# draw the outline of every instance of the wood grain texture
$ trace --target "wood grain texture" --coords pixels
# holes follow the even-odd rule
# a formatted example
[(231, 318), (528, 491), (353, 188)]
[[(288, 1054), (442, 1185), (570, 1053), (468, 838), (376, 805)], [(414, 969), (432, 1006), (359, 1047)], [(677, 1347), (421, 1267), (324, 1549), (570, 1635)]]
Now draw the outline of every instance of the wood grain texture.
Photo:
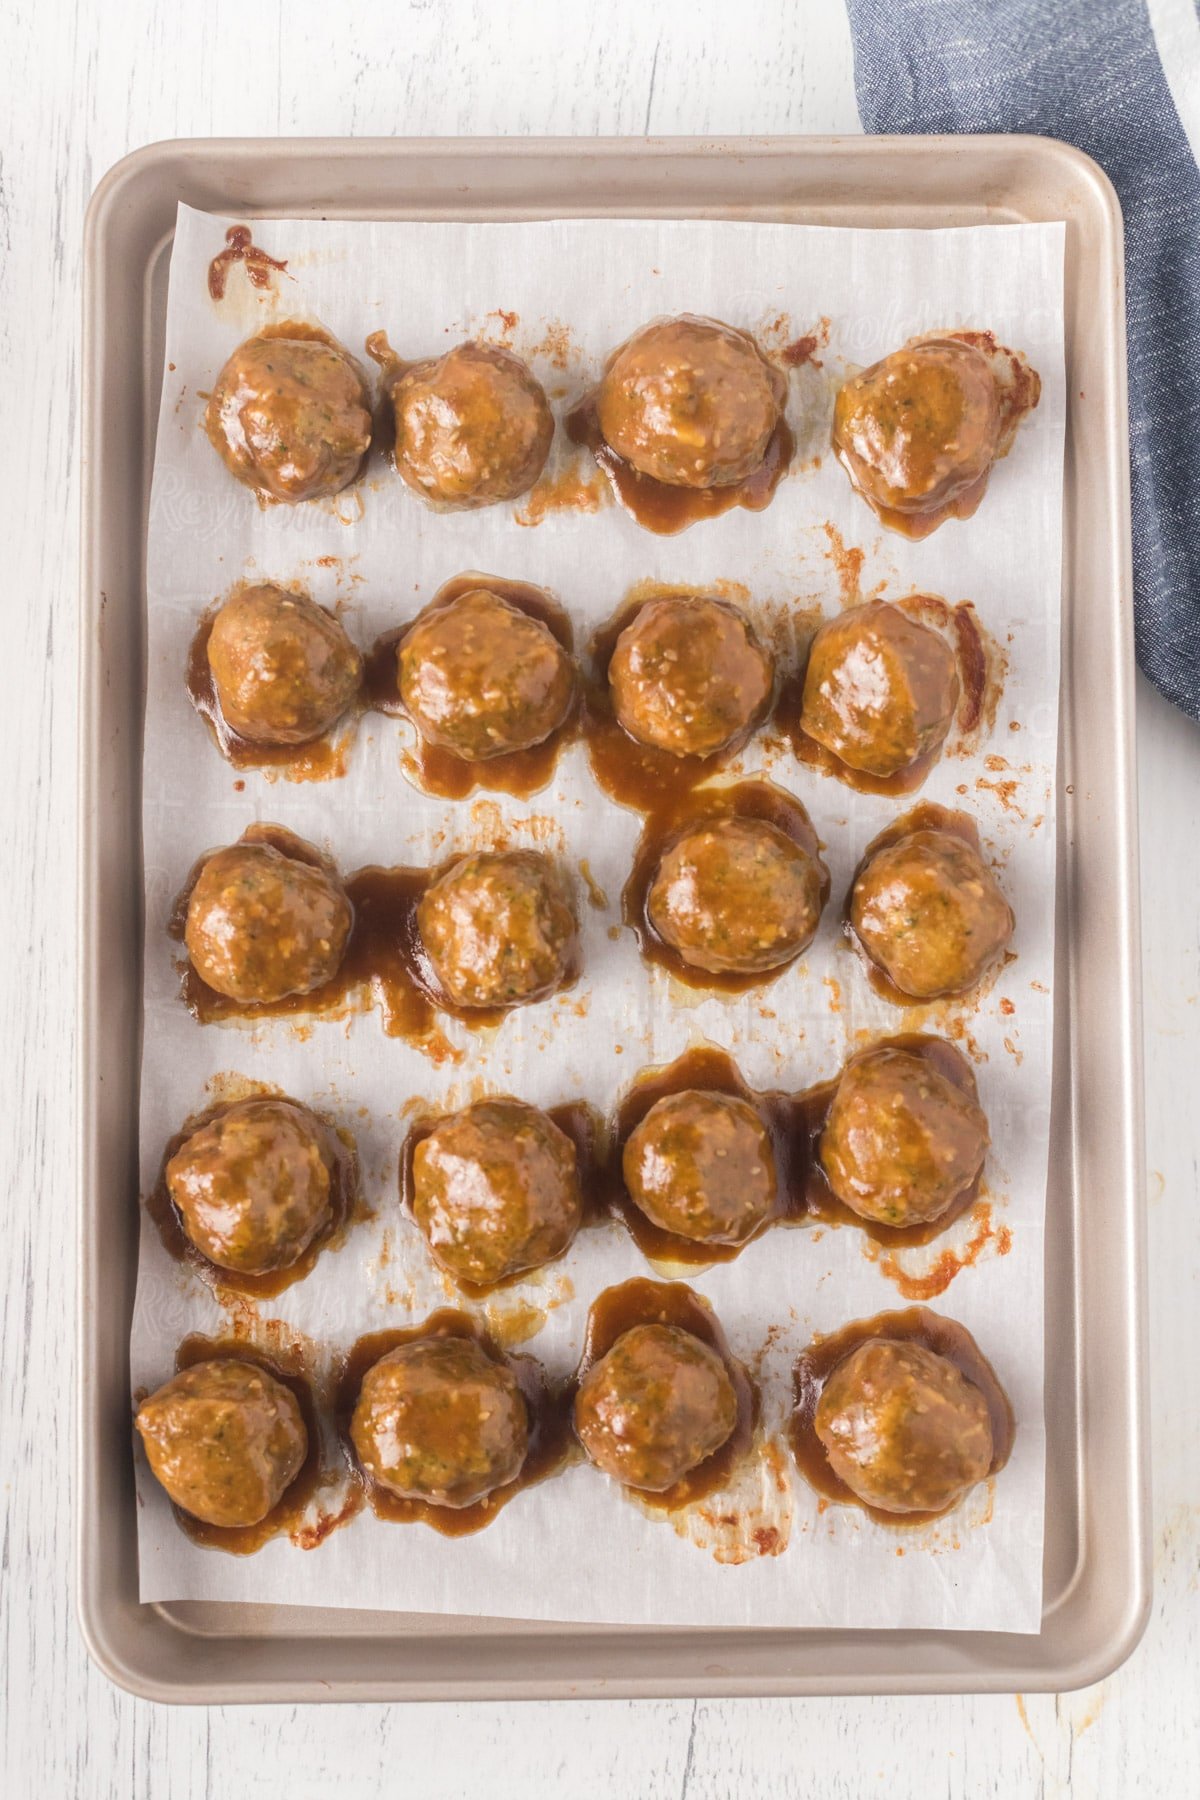
[(1200, 733), (1142, 686), (1140, 708), (1157, 1596), (1147, 1639), (1125, 1668), (1093, 1690), (1059, 1699), (564, 1704), (559, 1706), (161, 1710), (121, 1695), (88, 1665), (74, 1620), (69, 1460), (72, 1410), (75, 689), (80, 269), (82, 216), (94, 180), (131, 147), (174, 135), (855, 131), (849, 42), (840, 0), (612, 0), (596, 9), (549, 0), (411, 0), (386, 7), (220, 0), (186, 8), (165, 0), (116, 0), (104, 9), (69, 0), (17, 0), (5, 16), (0, 142), (0, 485), (6, 517), (4, 776), (0, 794), (8, 952), (0, 962), (0, 1155), (7, 1177), (0, 1383), (4, 1526), (0, 1552), (0, 1792), (142, 1800), (418, 1794), (425, 1800), (525, 1800), (543, 1793), (664, 1800), (949, 1796), (1181, 1796), (1195, 1791), (1200, 1660), (1200, 1412), (1193, 1399), (1200, 1354), (1200, 1254), (1196, 1079), (1200, 1046)]

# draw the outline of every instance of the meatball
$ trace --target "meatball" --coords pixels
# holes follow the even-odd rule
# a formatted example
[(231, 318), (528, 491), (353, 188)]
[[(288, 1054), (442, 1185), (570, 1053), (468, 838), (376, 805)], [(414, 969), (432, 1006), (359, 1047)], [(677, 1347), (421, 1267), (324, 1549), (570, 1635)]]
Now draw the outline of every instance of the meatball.
[(320, 736), (335, 724), (355, 697), (364, 671), (361, 656), (338, 621), (307, 597), (294, 595), (269, 584), (244, 588), (225, 602), (213, 619), (206, 652), (215, 691), (225, 723), (248, 743), (272, 745), (302, 744)]
[(296, 336), (255, 335), (237, 348), (219, 374), (206, 409), (204, 428), (222, 460), (238, 479), (271, 500), (293, 503), (336, 494), (357, 476), (371, 441), (370, 401), (362, 373), (347, 351), (331, 340), (305, 335), (299, 327)]
[(837, 1365), (826, 1382), (815, 1412), (814, 1427), (834, 1474), (864, 1503), (889, 1513), (934, 1512), (946, 1509), (989, 1472), (994, 1449), (988, 1406), (983, 1393), (946, 1358), (915, 1342), (874, 1338), (862, 1344)]
[(999, 452), (1003, 420), (997, 380), (987, 357), (975, 346), (950, 338), (916, 341), (849, 379), (836, 394), (832, 442), (855, 487), (875, 509), (915, 517), (938, 514), (982, 481)]
[(242, 1003), (269, 1003), (316, 989), (334, 976), (341, 962), (352, 925), (353, 909), (339, 881), (323, 869), (288, 856), (269, 843), (244, 841), (208, 856), (190, 894), (184, 938), (193, 968), (212, 989)]
[(1012, 911), (978, 850), (955, 832), (936, 829), (916, 829), (869, 854), (852, 888), (850, 919), (854, 931), (865, 952), (902, 994), (920, 1000), (964, 992), (974, 986), (1008, 943), (1015, 923)]
[(371, 1479), (395, 1495), (451, 1508), (468, 1507), (516, 1478), (525, 1462), (529, 1438), (529, 1416), (516, 1376), (471, 1338), (443, 1336), (414, 1340), (384, 1355), (365, 1374), (351, 1420), (351, 1438), (360, 1464)]
[(686, 316), (643, 327), (609, 359), (597, 396), (597, 416), (604, 439), (634, 469), (673, 488), (728, 488), (759, 469), (784, 406), (784, 381), (747, 334), (717, 321)]
[(713, 973), (765, 973), (781, 967), (802, 952), (815, 934), (822, 906), (822, 873), (819, 863), (777, 826), (765, 820), (733, 816), (699, 824), (684, 831), (663, 854), (649, 892), (646, 911), (657, 934), (689, 965)]
[(549, 857), (533, 850), (470, 854), (455, 863), (426, 892), (418, 905), (418, 928), (424, 949), (439, 983), (452, 1003), (462, 1007), (511, 1007), (543, 999), (560, 987), (570, 972), (577, 945), (578, 922), (565, 881)]
[(246, 1274), (263, 1274), (293, 1265), (331, 1216), (331, 1174), (327, 1157), (325, 1128), (307, 1108), (289, 1100), (255, 1099), (231, 1105), (187, 1137), (166, 1165), (166, 1185), (190, 1242), (218, 1267)]
[(395, 381), (390, 392), (395, 416), (395, 466), (407, 484), (426, 499), (444, 508), (469, 509), (518, 498), (534, 484), (546, 463), (555, 424), (543, 389), (523, 362), (505, 349), (467, 341), (439, 358), (411, 364)]
[(651, 1107), (625, 1143), (622, 1160), (625, 1185), (636, 1206), (659, 1228), (700, 1243), (741, 1244), (760, 1226), (773, 1207), (777, 1191), (776, 1163), (770, 1137), (759, 1113), (748, 1101), (726, 1093), (689, 1090), (666, 1096)]
[(921, 1225), (939, 1218), (971, 1187), (982, 1167), (989, 1140), (987, 1118), (973, 1096), (933, 1067), (924, 1056), (890, 1046), (877, 1046), (852, 1057), (842, 1072), (820, 1140), (819, 1159), (834, 1195), (853, 1211), (866, 1219), (897, 1227)]
[(308, 1434), (296, 1398), (284, 1384), (252, 1361), (217, 1359), (198, 1363), (174, 1377), (141, 1404), (135, 1420), (152, 1471), (175, 1504), (194, 1517), (217, 1527), (247, 1527), (258, 1523), (270, 1513), (302, 1468), (308, 1452)]
[(765, 712), (773, 687), (773, 664), (750, 625), (732, 605), (710, 598), (679, 595), (650, 600), (620, 634), (609, 665), (608, 676), (615, 714), (625, 731), (636, 740), (677, 756), (713, 754), (726, 748), (748, 732)]
[(416, 1145), (413, 1157), (413, 1213), (436, 1261), (456, 1280), (488, 1285), (552, 1260), (568, 1246), (579, 1225), (583, 1207), (573, 1142), (543, 1111), (515, 1099), (482, 1100), (446, 1118)]
[(805, 732), (852, 768), (883, 778), (895, 774), (940, 748), (950, 728), (959, 699), (959, 679), (953, 651), (937, 633), (885, 602), (871, 602), (849, 609), (822, 625), (813, 639), (804, 684), (801, 723)]
[(729, 1437), (737, 1421), (737, 1396), (725, 1365), (715, 1351), (685, 1329), (648, 1322), (628, 1329), (582, 1379), (574, 1404), (575, 1429), (588, 1456), (596, 1466), (627, 1486), (661, 1493), (713, 1454)]
[(544, 741), (565, 721), (574, 697), (575, 681), (572, 659), (545, 624), (485, 587), (478, 587), (423, 612), (401, 641), (398, 652), (399, 686), (404, 705), (425, 740), (471, 762), (526, 750)]
[(747, 334), (714, 320), (687, 315), (651, 324), (633, 335), (609, 360), (597, 396), (598, 422), (606, 443), (634, 469), (664, 484), (696, 489), (730, 486), (743, 480), (761, 466), (783, 408), (784, 383)]

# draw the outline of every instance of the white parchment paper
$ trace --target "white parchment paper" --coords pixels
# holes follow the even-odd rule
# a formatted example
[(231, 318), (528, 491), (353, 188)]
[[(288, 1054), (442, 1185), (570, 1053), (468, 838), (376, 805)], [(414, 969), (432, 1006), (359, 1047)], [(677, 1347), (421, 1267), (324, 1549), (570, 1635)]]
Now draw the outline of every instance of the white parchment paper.
[[(1062, 228), (1054, 224), (921, 232), (849, 231), (751, 223), (571, 221), (505, 225), (256, 222), (255, 240), (288, 268), (264, 294), (235, 269), (221, 304), (209, 299), (205, 273), (231, 222), (181, 208), (173, 254), (148, 558), (149, 645), (144, 784), (145, 1028), (141, 1104), (142, 1188), (151, 1189), (166, 1138), (236, 1075), (270, 1083), (334, 1114), (357, 1134), (373, 1217), (301, 1282), (238, 1323), (264, 1344), (278, 1331), (329, 1356), (364, 1332), (414, 1322), (453, 1298), (398, 1206), (394, 1171), (411, 1104), (458, 1105), (488, 1089), (546, 1105), (580, 1095), (607, 1109), (636, 1072), (706, 1039), (729, 1050), (754, 1085), (802, 1087), (830, 1076), (862, 1037), (921, 1027), (956, 1033), (972, 1055), (993, 1135), (985, 1214), (959, 1222), (946, 1241), (973, 1261), (932, 1304), (970, 1328), (1008, 1388), (1019, 1425), (1010, 1466), (937, 1526), (904, 1533), (874, 1525), (853, 1507), (821, 1507), (780, 1448), (794, 1358), (812, 1334), (905, 1302), (895, 1276), (929, 1269), (946, 1243), (882, 1259), (858, 1230), (773, 1229), (732, 1262), (691, 1276), (762, 1383), (767, 1444), (727, 1498), (673, 1521), (651, 1516), (585, 1465), (519, 1496), (487, 1531), (461, 1540), (360, 1516), (309, 1553), (279, 1539), (246, 1560), (192, 1546), (137, 1451), (142, 1599), (216, 1598), (641, 1624), (1038, 1629), (1043, 1529), (1043, 1232), (1051, 1065), (1061, 498), (1063, 451)], [(449, 576), (469, 567), (539, 582), (562, 596), (582, 647), (635, 581), (741, 582), (768, 631), (796, 609), (836, 610), (851, 585), (836, 537), (863, 552), (859, 588), (970, 599), (1010, 665), (990, 741), (940, 762), (920, 796), (971, 809), (1017, 913), (1016, 957), (980, 1001), (901, 1015), (874, 995), (840, 935), (841, 901), (864, 844), (905, 802), (861, 796), (758, 744), (743, 758), (803, 798), (826, 845), (834, 895), (808, 956), (759, 994), (701, 1000), (643, 966), (629, 932), (613, 932), (640, 821), (599, 794), (575, 745), (545, 792), (526, 802), (481, 794), (453, 804), (419, 794), (402, 772), (407, 725), (368, 718), (341, 780), (306, 784), (228, 768), (189, 703), (182, 675), (198, 614), (242, 577), (300, 582), (341, 615), (360, 644), (414, 614)], [(615, 506), (521, 524), (522, 505), (434, 516), (389, 473), (332, 503), (265, 510), (227, 474), (199, 428), (204, 393), (235, 344), (269, 318), (314, 317), (360, 356), (366, 334), (384, 327), (402, 355), (427, 355), (478, 333), (529, 357), (561, 415), (594, 379), (608, 350), (648, 318), (683, 311), (714, 314), (780, 345), (808, 333), (829, 341), (791, 375), (789, 413), (799, 445), (795, 466), (765, 513), (735, 511), (669, 539), (643, 532)], [(481, 1035), (446, 1026), (464, 1060), (438, 1063), (383, 1033), (375, 1013), (336, 1023), (200, 1026), (183, 1008), (166, 923), (171, 901), (200, 851), (235, 839), (252, 819), (278, 820), (328, 848), (342, 867), (423, 861), (507, 835), (587, 860), (608, 908), (582, 904), (585, 966), (579, 988)], [(826, 449), (833, 390), (846, 371), (936, 327), (985, 328), (1026, 353), (1043, 378), (1043, 397), (974, 517), (915, 545), (880, 529)], [(493, 1324), (540, 1326), (525, 1347), (560, 1374), (574, 1366), (590, 1297), (646, 1266), (617, 1226), (585, 1231), (565, 1260), (488, 1304)], [(135, 1388), (160, 1384), (185, 1333), (228, 1328), (208, 1289), (169, 1258), (144, 1212), (131, 1364)]]

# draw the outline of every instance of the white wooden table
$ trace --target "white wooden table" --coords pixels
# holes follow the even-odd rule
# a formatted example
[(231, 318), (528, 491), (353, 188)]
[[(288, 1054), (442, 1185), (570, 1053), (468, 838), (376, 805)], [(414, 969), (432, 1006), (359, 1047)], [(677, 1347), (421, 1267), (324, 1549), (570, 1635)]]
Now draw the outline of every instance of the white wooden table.
[(1200, 1046), (1200, 733), (1142, 684), (1139, 696), (1147, 1050), (1156, 1600), (1146, 1641), (1123, 1670), (1075, 1696), (912, 1701), (631, 1703), (169, 1711), (121, 1695), (88, 1665), (74, 1621), (70, 1474), (73, 1304), (74, 767), (80, 274), (82, 213), (97, 178), (131, 147), (173, 135), (737, 133), (856, 130), (849, 40), (840, 0), (611, 0), (414, 0), (335, 6), (328, 0), (108, 0), (14, 0), (0, 35), (0, 489), (4, 506), (2, 876), (0, 987), (0, 1165), (6, 1172), (0, 1401), (2, 1672), (0, 1790), (5, 1794), (183, 1800), (385, 1794), (527, 1800), (547, 1792), (638, 1800), (887, 1794), (890, 1800), (983, 1795), (1184, 1796), (1198, 1792), (1200, 1736), (1200, 1212), (1197, 1183)]

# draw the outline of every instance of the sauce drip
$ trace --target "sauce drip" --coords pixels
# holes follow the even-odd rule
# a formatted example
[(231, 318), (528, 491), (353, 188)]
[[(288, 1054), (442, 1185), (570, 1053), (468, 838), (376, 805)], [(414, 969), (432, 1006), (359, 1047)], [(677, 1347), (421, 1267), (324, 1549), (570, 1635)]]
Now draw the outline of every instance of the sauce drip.
[[(532, 1356), (503, 1352), (479, 1322), (458, 1310), (438, 1309), (419, 1326), (375, 1332), (359, 1338), (346, 1354), (337, 1378), (334, 1403), (336, 1423), (353, 1479), (378, 1519), (402, 1523), (421, 1522), (450, 1537), (466, 1536), (487, 1527), (516, 1494), (558, 1473), (573, 1458), (568, 1413), (569, 1394), (551, 1385), (545, 1370)], [(494, 1361), (508, 1368), (517, 1380), (526, 1404), (529, 1423), (529, 1448), (519, 1476), (466, 1507), (456, 1508), (395, 1494), (372, 1479), (360, 1466), (350, 1436), (350, 1424), (364, 1376), (379, 1359), (398, 1347), (423, 1339), (448, 1336), (473, 1339)]]
[(888, 1254), (879, 1257), (880, 1272), (893, 1283), (905, 1299), (927, 1300), (942, 1294), (964, 1268), (976, 1266), (981, 1254), (993, 1244), (998, 1255), (1007, 1255), (1011, 1249), (1012, 1233), (1008, 1226), (994, 1224), (992, 1206), (985, 1202), (972, 1207), (970, 1216), (971, 1234), (966, 1243), (954, 1248), (945, 1247), (925, 1273), (910, 1274), (895, 1256)]
[[(606, 1215), (607, 1187), (603, 1123), (595, 1110), (585, 1102), (573, 1101), (545, 1109), (548, 1117), (574, 1144), (583, 1208), (580, 1230), (599, 1221)], [(402, 1146), (399, 1165), (399, 1190), (401, 1207), (412, 1217), (414, 1212), (414, 1155), (419, 1144), (433, 1132), (443, 1115), (432, 1114), (416, 1119), (407, 1133)], [(526, 1281), (532, 1271), (524, 1269), (493, 1283), (477, 1283), (455, 1278), (455, 1285), (470, 1298), (483, 1297)]]
[[(358, 1160), (352, 1137), (318, 1114), (314, 1115), (323, 1130), (323, 1150), (330, 1176), (330, 1216), (298, 1258), (289, 1266), (257, 1275), (227, 1269), (211, 1262), (187, 1237), (180, 1214), (171, 1197), (166, 1180), (166, 1166), (188, 1138), (242, 1101), (218, 1103), (191, 1117), (166, 1145), (156, 1182), (146, 1201), (146, 1208), (159, 1233), (163, 1246), (174, 1260), (192, 1267), (219, 1298), (229, 1293), (260, 1299), (273, 1298), (309, 1274), (323, 1250), (339, 1245), (359, 1197)], [(289, 1098), (284, 1094), (263, 1089), (250, 1098)]]
[(927, 510), (901, 511), (883, 504), (871, 495), (861, 483), (847, 456), (836, 449), (838, 458), (846, 472), (855, 491), (866, 503), (884, 526), (911, 541), (923, 541), (949, 519), (969, 520), (977, 510), (987, 490), (990, 468), (979, 478), (950, 499)]
[[(675, 980), (691, 988), (736, 993), (764, 986), (786, 971), (788, 964), (763, 972), (715, 972), (693, 967), (659, 936), (649, 917), (647, 902), (660, 861), (678, 836), (698, 823), (733, 816), (770, 822), (787, 835), (812, 858), (819, 861), (820, 845), (806, 810), (798, 800), (768, 781), (753, 780), (710, 791), (674, 790), (662, 797), (647, 817), (622, 898), (623, 918), (634, 932), (644, 960), (667, 969)], [(829, 895), (829, 874), (822, 864), (821, 908)]]
[(287, 271), (287, 261), (275, 259), (253, 243), (251, 228), (245, 225), (235, 225), (226, 231), (226, 247), (210, 261), (207, 278), (208, 293), (215, 302), (220, 302), (225, 296), (229, 270), (236, 263), (241, 263), (252, 286), (262, 291), (271, 287), (272, 273)]
[(549, 515), (560, 513), (595, 514), (609, 497), (609, 491), (600, 473), (594, 471), (587, 478), (579, 468), (573, 464), (554, 474), (543, 474), (529, 491), (514, 514), (515, 522), (526, 529), (540, 526)]
[(915, 1342), (950, 1361), (982, 1393), (987, 1404), (993, 1439), (993, 1456), (988, 1475), (998, 1473), (1010, 1456), (1016, 1428), (1010, 1403), (992, 1367), (964, 1326), (924, 1308), (916, 1307), (882, 1314), (849, 1324), (827, 1337), (815, 1340), (795, 1363), (795, 1404), (790, 1431), (791, 1445), (799, 1469), (816, 1492), (838, 1503), (856, 1505), (877, 1522), (902, 1529), (929, 1522), (953, 1510), (953, 1505), (934, 1512), (894, 1513), (864, 1503), (833, 1473), (815, 1429), (815, 1414), (825, 1384), (836, 1367), (859, 1346), (875, 1337)]
[(717, 517), (736, 506), (759, 512), (769, 504), (792, 459), (796, 443), (782, 414), (769, 440), (762, 464), (739, 483), (702, 489), (671, 486), (633, 469), (605, 440), (600, 429), (594, 393), (573, 410), (565, 420), (569, 440), (588, 449), (609, 482), (616, 499), (639, 525), (659, 535), (674, 535), (700, 520)]
[(897, 602), (903, 611), (922, 622), (938, 627), (952, 634), (960, 685), (960, 694), (956, 717), (957, 728), (964, 736), (977, 729), (984, 715), (985, 703), (993, 713), (999, 694), (989, 695), (989, 689), (993, 686), (987, 649), (975, 608), (969, 600), (952, 606), (938, 595), (916, 594)]
[(799, 367), (807, 364), (817, 369), (823, 368), (823, 362), (815, 355), (816, 349), (825, 347), (828, 340), (826, 331), (825, 335), (809, 334), (799, 337), (787, 344), (779, 353), (779, 359), (786, 367)]
[(573, 1383), (574, 1392), (590, 1370), (625, 1332), (638, 1325), (652, 1323), (673, 1326), (691, 1333), (721, 1358), (737, 1398), (737, 1414), (732, 1432), (719, 1449), (659, 1494), (636, 1488), (638, 1503), (651, 1511), (674, 1512), (717, 1491), (749, 1452), (760, 1411), (758, 1388), (742, 1364), (733, 1356), (720, 1323), (705, 1301), (683, 1282), (659, 1283), (639, 1277), (602, 1291), (589, 1309), (583, 1352)]
[(286, 1533), (302, 1548), (314, 1548), (337, 1526), (348, 1521), (355, 1509), (339, 1511), (316, 1530), (303, 1526), (304, 1516), (317, 1493), (336, 1479), (333, 1471), (326, 1469), (322, 1458), (320, 1422), (311, 1381), (300, 1365), (300, 1358), (280, 1352), (269, 1354), (236, 1339), (211, 1339), (201, 1334), (189, 1335), (177, 1349), (176, 1373), (208, 1360), (234, 1360), (255, 1364), (277, 1379), (294, 1394), (306, 1428), (308, 1447), (303, 1465), (274, 1508), (254, 1526), (219, 1526), (198, 1519), (171, 1503), (178, 1526), (195, 1544), (237, 1555), (253, 1554), (272, 1538)]
[(392, 396), (395, 383), (412, 364), (398, 355), (391, 347), (386, 331), (380, 330), (367, 336), (364, 347), (366, 354), (381, 370), (381, 377), (372, 414), (372, 456), (394, 470), (395, 462), (396, 420)]
[(366, 338), (364, 347), (367, 355), (382, 371), (389, 385), (412, 364), (398, 355), (392, 348), (387, 332), (383, 330), (376, 330)]
[[(466, 760), (448, 749), (430, 744), (414, 726), (415, 743), (409, 758), (419, 788), (443, 798), (462, 799), (478, 789), (527, 798), (544, 788), (551, 779), (562, 749), (578, 734), (578, 697), (567, 717), (546, 740), (525, 750), (480, 761)], [(574, 636), (569, 616), (559, 602), (544, 589), (521, 581), (469, 571), (445, 582), (418, 618), (474, 589), (485, 588), (544, 625), (570, 655), (574, 654)], [(364, 688), (364, 706), (389, 716), (408, 717), (399, 693), (398, 651), (415, 621), (381, 634), (367, 655)]]

